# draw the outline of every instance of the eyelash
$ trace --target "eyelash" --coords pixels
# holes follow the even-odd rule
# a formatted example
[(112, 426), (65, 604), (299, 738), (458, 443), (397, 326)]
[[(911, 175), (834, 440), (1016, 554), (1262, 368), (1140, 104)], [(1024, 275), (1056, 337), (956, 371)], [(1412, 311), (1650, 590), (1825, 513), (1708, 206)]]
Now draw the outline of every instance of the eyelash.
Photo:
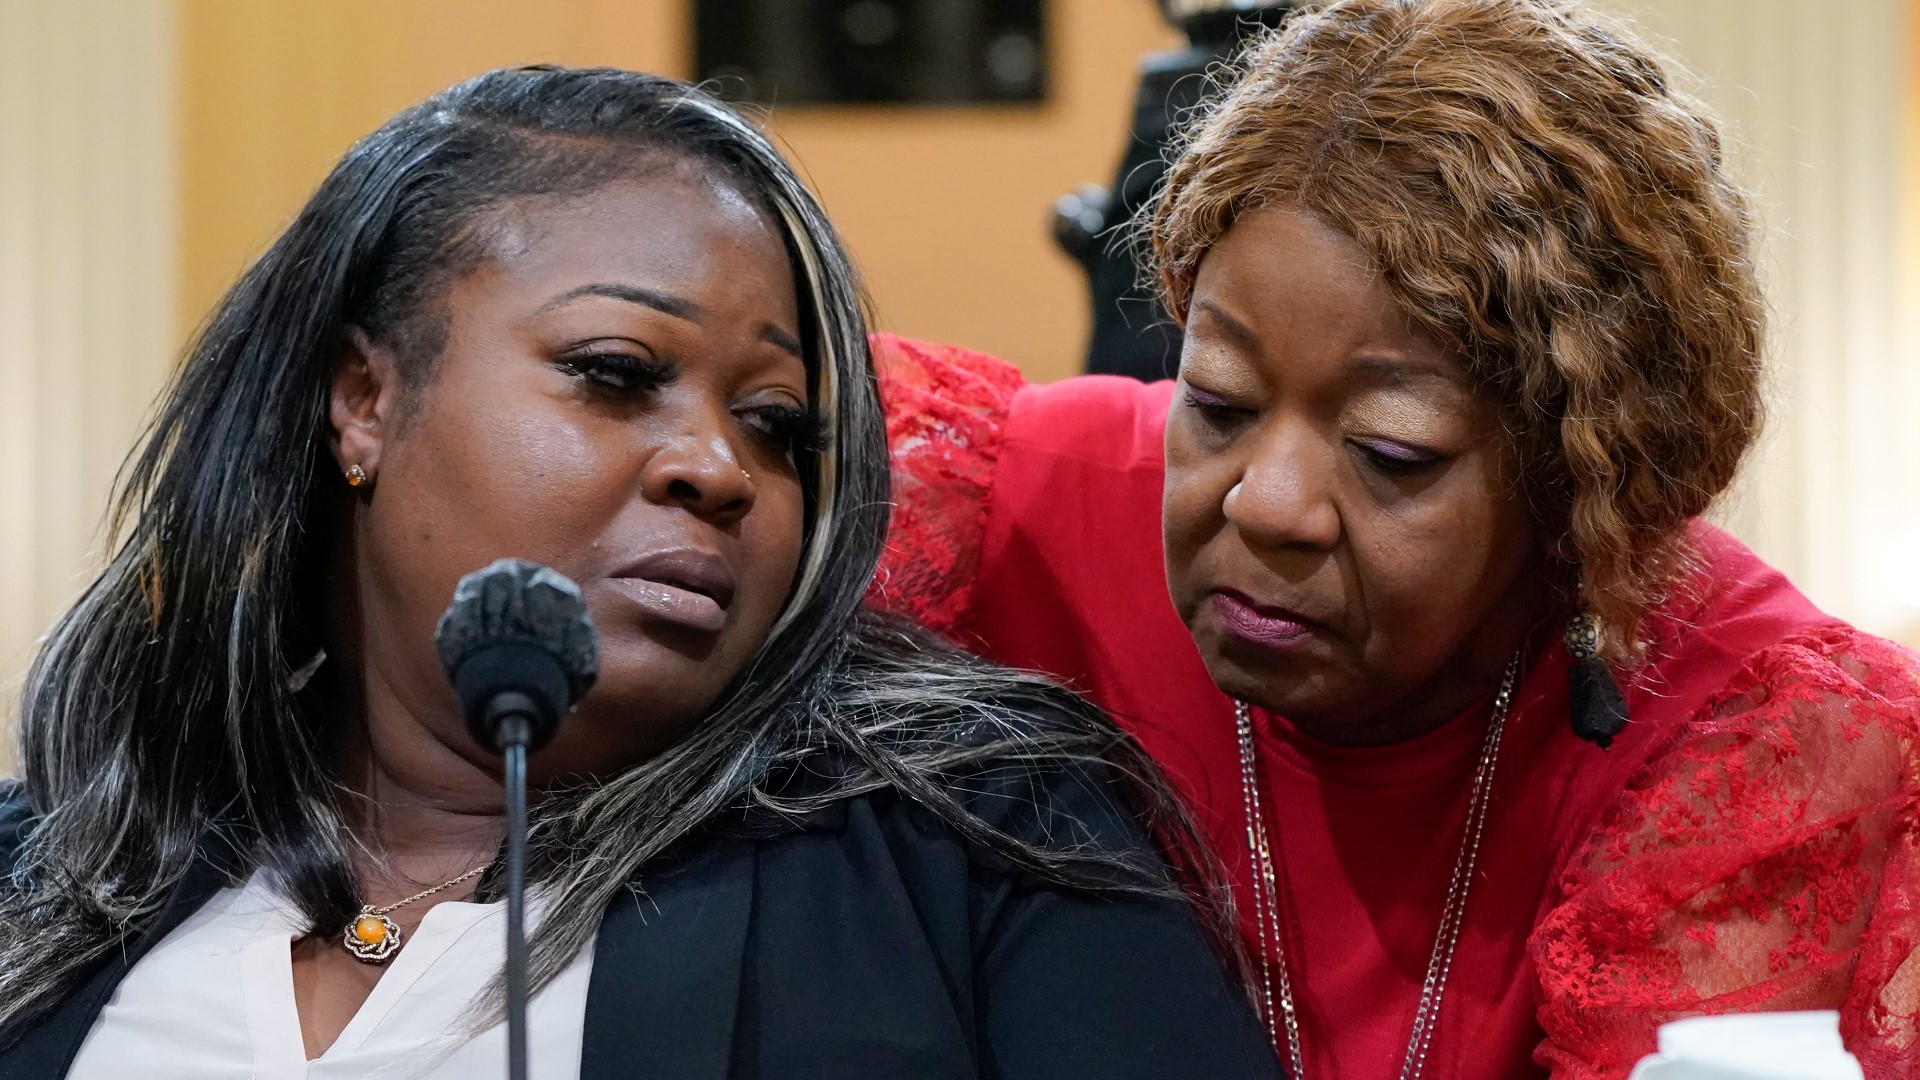
[(596, 389), (614, 393), (635, 394), (654, 390), (666, 384), (675, 374), (675, 365), (652, 358), (644, 358), (621, 352), (586, 351), (561, 358), (560, 367), (569, 374)]
[(827, 436), (824, 418), (812, 409), (781, 405), (764, 405), (739, 410), (735, 413), (762, 435), (789, 452), (820, 452), (826, 448)]
[[(598, 390), (614, 394), (637, 395), (654, 391), (668, 383), (677, 372), (673, 364), (620, 352), (588, 351), (563, 358), (560, 365), (568, 374)], [(820, 452), (825, 448), (827, 437), (824, 419), (812, 409), (785, 405), (763, 405), (736, 409), (733, 414), (757, 433), (787, 452)]]
[(1385, 475), (1392, 477), (1409, 477), (1425, 472), (1440, 463), (1441, 457), (1403, 447), (1399, 448), (1417, 456), (1407, 456), (1386, 451), (1375, 444), (1356, 441), (1355, 446), (1361, 451), (1372, 468)]
[[(1385, 451), (1379, 444), (1355, 441), (1354, 446), (1360, 451), (1371, 468), (1386, 476), (1398, 478), (1414, 476), (1431, 469), (1443, 460), (1438, 456), (1404, 447), (1411, 456)], [(1247, 410), (1232, 405), (1223, 399), (1189, 388), (1185, 394), (1186, 404), (1197, 412), (1208, 427), (1219, 433), (1229, 432), (1246, 414)]]
[(1207, 426), (1219, 432), (1227, 431), (1235, 421), (1241, 418), (1248, 411), (1231, 405), (1224, 400), (1190, 388), (1185, 391), (1185, 403), (1198, 413)]

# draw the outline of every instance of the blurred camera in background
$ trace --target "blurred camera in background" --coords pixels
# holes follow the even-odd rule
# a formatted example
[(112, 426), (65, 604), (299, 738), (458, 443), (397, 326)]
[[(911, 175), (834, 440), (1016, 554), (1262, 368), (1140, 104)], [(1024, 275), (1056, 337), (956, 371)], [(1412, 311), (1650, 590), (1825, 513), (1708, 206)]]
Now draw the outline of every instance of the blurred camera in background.
[(1086, 366), (1087, 372), (1123, 375), (1149, 381), (1171, 377), (1177, 365), (1180, 337), (1146, 284), (1124, 232), (1126, 224), (1150, 199), (1165, 173), (1165, 155), (1177, 121), (1205, 98), (1208, 68), (1233, 58), (1249, 35), (1281, 24), (1297, 0), (1156, 0), (1164, 18), (1187, 37), (1188, 47), (1149, 55), (1142, 62), (1131, 130), (1115, 177), (1109, 185), (1086, 184), (1057, 200), (1052, 222), (1055, 240), (1088, 274), (1092, 314)]

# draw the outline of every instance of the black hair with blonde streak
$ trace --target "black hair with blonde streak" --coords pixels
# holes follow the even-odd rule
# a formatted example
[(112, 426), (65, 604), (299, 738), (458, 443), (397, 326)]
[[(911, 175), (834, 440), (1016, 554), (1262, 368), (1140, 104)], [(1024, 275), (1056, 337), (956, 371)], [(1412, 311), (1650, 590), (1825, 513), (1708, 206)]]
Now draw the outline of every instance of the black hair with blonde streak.
[[(533, 985), (545, 985), (593, 935), (608, 904), (679, 847), (749, 814), (796, 815), (860, 793), (891, 787), (1006, 863), (1067, 885), (1168, 896), (1179, 893), (1158, 863), (1058, 837), (1042, 845), (1004, 834), (969, 813), (957, 794), (960, 777), (999, 764), (1046, 769), (1099, 759), (1174, 852), (1191, 849), (1192, 830), (1141, 752), (1095, 709), (1043, 679), (993, 668), (860, 607), (888, 528), (888, 455), (857, 277), (820, 207), (760, 132), (710, 95), (671, 80), (616, 70), (521, 68), (486, 73), (402, 113), (351, 149), (280, 238), (219, 304), (165, 396), (146, 442), (125, 470), (113, 524), (124, 545), (44, 643), (26, 686), (18, 744), (31, 820), (8, 881), (0, 883), (0, 1038), (19, 1033), (161, 909), (210, 833), (220, 834), (322, 933), (346, 924), (361, 905), (343, 808), (352, 796), (331, 767), (343, 708), (320, 678), (299, 690), (294, 675), (318, 649), (325, 538), (348, 507), (328, 453), (328, 389), (349, 327), (393, 344), (413, 393), (431, 392), (423, 376), (444, 342), (444, 291), (487, 256), (488, 211), (516, 198), (583, 194), (643, 168), (701, 168), (760, 204), (785, 244), (795, 273), (808, 373), (824, 437), (796, 454), (808, 510), (800, 572), (786, 607), (753, 661), (709, 713), (662, 753), (604, 782), (548, 793), (535, 812), (531, 870), (553, 899), (532, 940)], [(797, 770), (817, 781), (795, 789)]]

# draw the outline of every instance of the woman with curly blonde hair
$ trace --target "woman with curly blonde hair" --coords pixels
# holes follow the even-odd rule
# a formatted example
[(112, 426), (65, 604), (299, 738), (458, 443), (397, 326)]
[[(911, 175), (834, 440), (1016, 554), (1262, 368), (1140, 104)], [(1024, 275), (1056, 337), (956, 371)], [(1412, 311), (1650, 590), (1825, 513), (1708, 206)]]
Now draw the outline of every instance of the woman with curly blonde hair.
[(1709, 1012), (1837, 1008), (1845, 1041), (1873, 1077), (1920, 1077), (1920, 660), (1826, 615), (1704, 515), (1733, 480), (1761, 420), (1763, 315), (1746, 200), (1724, 173), (1717, 130), (1644, 47), (1574, 4), (1552, 0), (1341, 0), (1304, 13), (1252, 48), (1228, 91), (1194, 123), (1146, 228), (1171, 314), (1185, 334), (1179, 380), (1152, 386), (1095, 377), (1035, 388), (990, 358), (889, 338), (884, 383), (898, 469), (891, 573), (875, 594), (1000, 660), (1064, 677), (1124, 719), (1198, 805), (1232, 872), (1259, 1005), (1293, 1076), (1624, 1077), (1665, 1020)]

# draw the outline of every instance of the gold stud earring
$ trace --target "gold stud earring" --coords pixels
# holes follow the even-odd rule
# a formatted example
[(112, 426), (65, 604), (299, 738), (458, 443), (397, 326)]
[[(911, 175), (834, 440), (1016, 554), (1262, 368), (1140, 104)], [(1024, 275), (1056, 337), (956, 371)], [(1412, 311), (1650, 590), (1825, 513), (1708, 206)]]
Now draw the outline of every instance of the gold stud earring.
[(360, 465), (356, 463), (349, 466), (344, 474), (348, 484), (353, 487), (359, 487), (365, 485), (369, 479), (368, 475)]

